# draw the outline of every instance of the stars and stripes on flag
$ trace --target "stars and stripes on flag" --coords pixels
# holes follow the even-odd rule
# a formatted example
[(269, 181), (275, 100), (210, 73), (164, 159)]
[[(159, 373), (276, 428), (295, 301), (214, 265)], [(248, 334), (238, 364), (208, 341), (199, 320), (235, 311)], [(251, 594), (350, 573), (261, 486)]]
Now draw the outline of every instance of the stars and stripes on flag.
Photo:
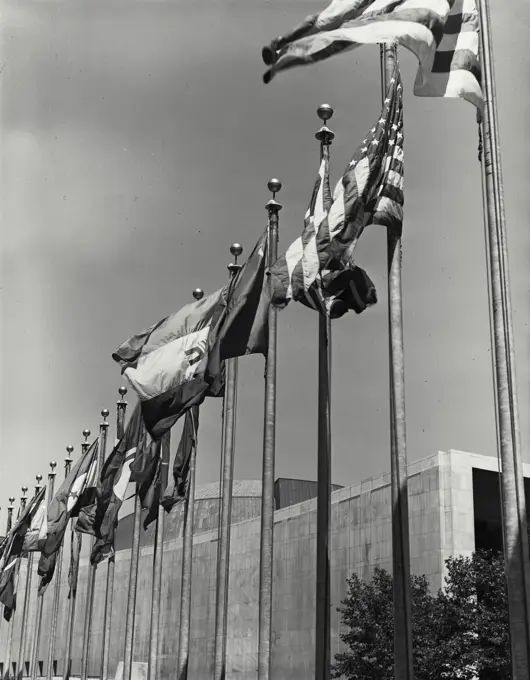
[(270, 67), (263, 77), (268, 83), (277, 72), (324, 60), (338, 53), (354, 49), (364, 44), (399, 43), (414, 53), (419, 62), (413, 93), (418, 96), (461, 98), (470, 102), (482, 113), (484, 105), (479, 58), (479, 25), (475, 0), (332, 0), (329, 6), (321, 12), (308, 17), (290, 33), (274, 40), (262, 50), (263, 61)]
[(377, 300), (374, 286), (366, 273), (351, 260), (347, 261), (336, 252), (334, 257), (330, 257), (330, 228), (328, 214), (331, 204), (331, 195), (329, 183), (329, 150), (324, 146), (321, 164), (308, 209), (305, 216), (303, 232), (271, 268), (272, 292), (271, 300), (275, 306), (284, 307), (292, 299), (333, 318), (338, 318), (350, 309), (360, 313)]
[(122, 371), (140, 399), (144, 424), (153, 438), (158, 439), (193, 405), (202, 403), (206, 396), (218, 396), (221, 392), (222, 362), (226, 359), (250, 353), (265, 352), (264, 343), (268, 342), (267, 329), (267, 303), (263, 296), (267, 247), (267, 232), (264, 232), (246, 263), (228, 285), (212, 294), (190, 304), (122, 344), (111, 356), (122, 365)]
[(383, 225), (400, 233), (402, 228), (404, 195), (403, 196), (404, 152), (402, 86), (398, 65), (396, 64), (380, 117), (355, 152), (344, 173), (334, 189), (333, 198), (328, 217), (330, 245), (329, 250), (331, 258), (340, 257), (349, 259), (364, 228), (371, 224)]

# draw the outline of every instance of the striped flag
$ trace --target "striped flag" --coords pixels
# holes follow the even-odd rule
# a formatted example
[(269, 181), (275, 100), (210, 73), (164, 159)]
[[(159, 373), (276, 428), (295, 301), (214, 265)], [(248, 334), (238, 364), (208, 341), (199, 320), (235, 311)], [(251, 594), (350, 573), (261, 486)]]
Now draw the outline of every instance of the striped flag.
[(397, 66), (379, 120), (356, 150), (343, 175), (329, 200), (329, 162), (327, 156), (323, 157), (309, 208), (306, 214), (302, 237), (296, 240), (271, 269), (273, 280), (273, 305), (282, 306), (294, 299), (337, 318), (350, 309), (360, 313), (377, 299), (373, 285), (366, 273), (353, 263), (352, 254), (360, 235), (367, 224), (377, 224), (401, 231), (403, 215), (403, 126), (402, 83)]
[(301, 65), (324, 60), (338, 53), (354, 49), (364, 44), (391, 43), (401, 44), (415, 54), (419, 63), (413, 94), (420, 96), (461, 98), (470, 102), (482, 113), (484, 102), (481, 87), (481, 71), (478, 58), (479, 28), (475, 0), (333, 0), (324, 11), (308, 17), (288, 35), (276, 39), (262, 50), (263, 61), (270, 67), (263, 77), (268, 83), (277, 72)]
[(274, 264), (270, 272), (273, 284), (272, 303), (278, 307), (285, 307), (291, 298), (332, 318), (339, 318), (350, 309), (359, 314), (377, 300), (374, 286), (364, 270), (356, 266), (351, 259), (347, 261), (338, 254), (330, 258), (331, 237), (328, 213), (332, 204), (329, 180), (329, 150), (324, 146), (323, 156), (309, 206), (304, 219), (304, 228), (302, 234)]

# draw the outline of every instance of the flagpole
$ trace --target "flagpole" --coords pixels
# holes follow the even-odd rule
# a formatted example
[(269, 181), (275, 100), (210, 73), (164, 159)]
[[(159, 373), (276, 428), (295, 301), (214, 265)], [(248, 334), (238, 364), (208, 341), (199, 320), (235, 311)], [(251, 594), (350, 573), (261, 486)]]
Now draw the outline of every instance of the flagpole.
[[(162, 581), (163, 557), (163, 544), (165, 512), (159, 498), (157, 516), (155, 526), (155, 532), (153, 562), (153, 574), (152, 597), (148, 671), (148, 680), (156, 680), (160, 677), (159, 670), (159, 640)], [(169, 446), (160, 447), (162, 442), (158, 442), (159, 454), (162, 447), (161, 474), (160, 485), (162, 492), (167, 488), (169, 458)]]
[[(192, 447), (190, 458), (188, 490), (185, 509), (185, 519), (183, 541), (181, 586), (179, 636), (179, 654), (177, 680), (187, 680), (188, 674), (190, 632), (192, 585), (192, 572), (193, 550), (195, 492), (196, 458), (196, 445)], [(204, 291), (200, 288), (196, 288), (193, 292), (194, 299), (198, 301), (204, 297)], [(195, 432), (194, 436), (197, 441), (197, 433)]]
[[(81, 680), (87, 680), (88, 672), (90, 645), (91, 631), (96, 573), (97, 565), (90, 564), (89, 568), (87, 592), (83, 636), (81, 663)], [(99, 479), (99, 475), (105, 461), (107, 434), (107, 430), (109, 425), (106, 420), (109, 415), (109, 409), (102, 409), (101, 414), (104, 420), (100, 424), (99, 438), (98, 457), (96, 472), (96, 479)], [(90, 540), (90, 554), (96, 539), (92, 536)]]
[[(221, 498), (220, 529), (217, 558), (216, 591), (215, 644), (214, 653), (214, 673), (213, 680), (224, 680), (226, 673), (226, 646), (229, 576), (230, 533), (231, 521), (235, 443), (237, 384), (238, 362), (237, 357), (225, 361), (226, 373), (226, 381), (224, 407), (223, 447), (224, 451), (223, 470), (221, 481), (222, 494)], [(232, 279), (241, 267), (237, 263), (237, 259), (243, 252), (242, 246), (236, 243), (229, 248), (235, 259), (235, 263), (228, 266)]]
[[(316, 627), (315, 650), (315, 679), (320, 680), (330, 680), (331, 652), (330, 589), (331, 481), (331, 320), (328, 314), (319, 314), (318, 405), (318, 453), (317, 476), (317, 530), (316, 583)], [(329, 148), (335, 134), (325, 125), (333, 114), (333, 109), (325, 104), (318, 107), (317, 114), (324, 124), (315, 136), (321, 143), (321, 159), (329, 155)]]
[(490, 286), (491, 313), (493, 321), (493, 333), (492, 342), (495, 356), (496, 400), (499, 428), (499, 443), (502, 472), (501, 476), (503, 533), (513, 680), (527, 679), (530, 675), (530, 573), (523, 471), (514, 357), (514, 349), (505, 215), (503, 183), (498, 130), (495, 79), (492, 50), (491, 25), (487, 0), (479, 0), (477, 6), (480, 25), (479, 42), (485, 108), (482, 126), (484, 150), (482, 160), (485, 225)]
[[(56, 642), (56, 637), (61, 579), (63, 555), (63, 543), (61, 543), (58, 552), (55, 571), (55, 575), (54, 590), (52, 606), (52, 613), (50, 625), (50, 633), (48, 651), (46, 676), (48, 680), (52, 680), (54, 675), (53, 666)], [(75, 447), (70, 445), (66, 447), (67, 453), (65, 460), (65, 480), (69, 473), (72, 461), (71, 455)]]
[[(408, 496), (406, 433), (404, 366), (401, 266), (401, 232), (390, 228), (387, 232), (389, 329), (390, 395), (391, 467), (392, 523), (393, 582), (394, 598), (394, 650), (395, 680), (413, 680), (412, 631), (411, 608)], [(396, 46), (386, 45), (381, 48), (381, 70), (384, 95), (383, 101), (386, 96), (394, 74), (396, 63)]]
[[(27, 558), (27, 569), (26, 578), (24, 599), (22, 615), (21, 628), (17, 669), (17, 675), (23, 678), (23, 667), (26, 643), (27, 623), (29, 612), (29, 603), (31, 595), (31, 590), (34, 556), (34, 552), (29, 552)], [(36, 476), (37, 483), (35, 487), (35, 498), (41, 489), (42, 475), (38, 474)]]
[[(9, 668), (11, 652), (12, 641), (13, 631), (13, 611), (11, 617), (8, 623), (8, 634), (6, 646), (6, 680), (8, 680), (10, 676), (10, 672)], [(13, 521), (13, 513), (14, 509), (15, 497), (9, 497), (8, 515), (7, 519), (6, 532), (6, 537), (12, 529)]]
[[(106, 592), (104, 608), (103, 631), (103, 636), (101, 657), (100, 676), (101, 680), (108, 680), (108, 674), (110, 654), (111, 623), (112, 615), (115, 563), (115, 557), (114, 553), (108, 557), (107, 566), (107, 573)], [(117, 408), (116, 433), (116, 440), (118, 441), (124, 436), (124, 427), (127, 404), (123, 397), (127, 394), (127, 388), (121, 385), (119, 389), (120, 400), (116, 402)]]
[[(70, 590), (67, 624), (67, 637), (65, 649), (63, 676), (63, 680), (69, 680), (71, 668), (71, 658), (75, 620), (75, 614), (77, 594), (77, 585), (79, 569), (77, 567), (75, 575), (75, 582)], [(87, 452), (90, 445), (87, 441), (91, 434), (90, 429), (84, 429), (82, 433), (86, 440), (81, 444), (82, 452), (82, 457)], [(75, 519), (71, 519), (71, 543), (76, 540), (74, 526)], [(82, 544), (82, 535), (79, 535), (80, 541)]]
[[(37, 676), (37, 660), (40, 642), (42, 622), (43, 602), (44, 593), (37, 595), (37, 608), (35, 620), (35, 630), (32, 653), (31, 664), (31, 676), (33, 680), (36, 680)], [(52, 461), (50, 464), (51, 471), (48, 475), (48, 487), (47, 491), (48, 495), (48, 499), (47, 506), (49, 507), (54, 495), (55, 478), (56, 474), (55, 472), (56, 462)]]
[[(265, 404), (262, 472), (262, 495), (261, 518), (260, 553), (259, 620), (258, 665), (258, 680), (269, 680), (271, 673), (271, 641), (273, 562), (274, 512), (275, 439), (276, 427), (276, 376), (277, 342), (277, 310), (271, 303), (268, 314), (268, 330), (269, 334), (265, 378)], [(277, 259), (279, 220), (279, 212), (283, 207), (274, 199), (283, 186), (278, 179), (271, 179), (268, 183), (268, 188), (272, 195), (272, 199), (268, 201), (266, 208), (268, 213), (268, 264), (269, 270)], [(269, 293), (272, 296), (272, 282), (269, 275), (268, 285)]]
[(137, 482), (135, 494), (134, 517), (131, 551), (128, 594), (126, 614), (124, 655), (123, 680), (131, 680), (134, 637), (134, 630), (139, 560), (141, 523), (141, 503), (139, 495), (139, 486)]

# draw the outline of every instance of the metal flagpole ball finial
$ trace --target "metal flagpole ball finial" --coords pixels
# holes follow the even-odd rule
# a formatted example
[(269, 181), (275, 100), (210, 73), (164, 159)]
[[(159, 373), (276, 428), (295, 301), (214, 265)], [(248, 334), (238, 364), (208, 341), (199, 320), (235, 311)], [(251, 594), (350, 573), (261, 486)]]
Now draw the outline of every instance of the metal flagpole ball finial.
[(282, 188), (282, 184), (280, 180), (276, 178), (273, 178), (269, 180), (267, 185), (270, 192), (273, 194), (273, 198), (274, 198), (276, 193), (278, 193), (281, 189)]
[(105, 408), (101, 410), (101, 416), (104, 418), (105, 422), (108, 417), (110, 413), (108, 409)]
[(36, 477), (37, 483), (38, 481), (39, 485), (42, 480), (43, 476), (41, 474), (37, 474)]
[(15, 503), (15, 497), (11, 497), (13, 496), (9, 497), (9, 501), (11, 506)]
[(192, 294), (195, 300), (199, 301), (200, 300), (204, 297), (204, 291), (200, 288), (195, 288)]
[(334, 112), (333, 108), (328, 104), (323, 104), (318, 107), (317, 112), (318, 117), (325, 123), (333, 116)]
[(54, 471), (57, 464), (55, 461), (51, 461), (50, 463), (50, 467), (52, 471), (53, 474), (55, 474)]
[(21, 489), (22, 492), (24, 496), (25, 496), (28, 490), (28, 487), (26, 486), (22, 486)]
[(123, 386), (120, 386), (119, 390), (118, 388), (118, 391), (121, 397), (124, 397), (127, 393), (127, 387)]
[(82, 433), (86, 440), (90, 436), (91, 432), (89, 429), (84, 429)]
[(69, 456), (70, 455), (72, 454), (74, 450), (74, 446), (73, 445), (69, 445), (65, 448)]
[(237, 259), (242, 253), (243, 251), (243, 247), (238, 243), (233, 243), (230, 247), (230, 251), (233, 256)]

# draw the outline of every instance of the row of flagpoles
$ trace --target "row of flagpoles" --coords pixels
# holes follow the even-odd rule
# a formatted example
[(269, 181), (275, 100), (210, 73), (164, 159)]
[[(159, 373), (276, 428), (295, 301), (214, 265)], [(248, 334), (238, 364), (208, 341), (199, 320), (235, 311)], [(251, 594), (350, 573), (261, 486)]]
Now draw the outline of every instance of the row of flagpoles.
[[(491, 308), (493, 359), (499, 455), (502, 469), (502, 518), (508, 594), (513, 680), (527, 680), (530, 675), (530, 578), (520, 437), (516, 388), (502, 177), (489, 18), (487, 0), (478, 0), (481, 62), (483, 72), (484, 116), (481, 124), (483, 147), (482, 159), (486, 241)], [(389, 343), (390, 369), (389, 384), (391, 432), (392, 547), (394, 584), (395, 680), (413, 680), (405, 404), (401, 269), (401, 230), (387, 226)], [(319, 317), (318, 402), (318, 463), (315, 642), (315, 679), (329, 679), (331, 658), (330, 597), (331, 452), (331, 315), (320, 313)], [(276, 307), (269, 304), (266, 358), (259, 585), (258, 680), (269, 680), (271, 673), (276, 399)], [(227, 626), (230, 549), (230, 533), (234, 471), (237, 397), (238, 354), (225, 359), (220, 479), (220, 508), (217, 562), (213, 673), (214, 680), (222, 680), (226, 674)], [(190, 407), (197, 410), (185, 424), (193, 429), (187, 433), (194, 440), (189, 463), (183, 539), (179, 639), (176, 673), (178, 680), (186, 679), (189, 660), (195, 476), (198, 406)], [(58, 637), (65, 638), (63, 679), (70, 676), (76, 612), (78, 563), (71, 557), (70, 594), (65, 631), (57, 631), (63, 551), (62, 541), (57, 554), (49, 640), (44, 669), (47, 680), (53, 677)], [(136, 486), (123, 656), (123, 680), (131, 680), (133, 658), (142, 512), (139, 481)], [(164, 509), (158, 504), (155, 520), (151, 617), (148, 662), (148, 679), (159, 678)], [(109, 678), (109, 666), (115, 565), (113, 552), (108, 558), (99, 676), (104, 680)], [(97, 563), (89, 566), (82, 639), (81, 680), (88, 678)], [(21, 675), (27, 652), (34, 552), (28, 552), (20, 635), (14, 672)], [(267, 265), (270, 271), (277, 261), (280, 204), (275, 200), (282, 183), (272, 179), (268, 186), (273, 198), (268, 202)], [(391, 99), (397, 63), (395, 46), (381, 47), (382, 106)], [(37, 678), (43, 613), (43, 593), (38, 596), (30, 653), (29, 676)], [(323, 123), (316, 136), (320, 143), (321, 162), (328, 162), (334, 133), (326, 126), (334, 111), (324, 104), (317, 112)], [(92, 473), (101, 478), (105, 463), (109, 411), (103, 409)], [(157, 439), (155, 452), (160, 461), (159, 488), (167, 488), (170, 449)], [(126, 388), (120, 388), (116, 426), (118, 442), (125, 437)], [(70, 520), (70, 552), (78, 558), (82, 537)], [(10, 674), (13, 655), (13, 618), (8, 623), (6, 670)], [(236, 261), (229, 266), (231, 283), (235, 281), (242, 267), (236, 263), (243, 249), (237, 243), (230, 249)], [(48, 508), (54, 502), (55, 462), (48, 478), (47, 496)], [(91, 450), (89, 430), (83, 431), (82, 458)], [(8, 509), (7, 536), (13, 535), (13, 498)], [(72, 446), (65, 461), (65, 479), (72, 475)], [(23, 487), (19, 516), (25, 513), (27, 487)], [(203, 298), (202, 289), (192, 293), (198, 304)], [(38, 482), (32, 504), (42, 491), (40, 476)], [(269, 276), (267, 285), (272, 299), (273, 279)], [(91, 552), (98, 538), (90, 536)]]

